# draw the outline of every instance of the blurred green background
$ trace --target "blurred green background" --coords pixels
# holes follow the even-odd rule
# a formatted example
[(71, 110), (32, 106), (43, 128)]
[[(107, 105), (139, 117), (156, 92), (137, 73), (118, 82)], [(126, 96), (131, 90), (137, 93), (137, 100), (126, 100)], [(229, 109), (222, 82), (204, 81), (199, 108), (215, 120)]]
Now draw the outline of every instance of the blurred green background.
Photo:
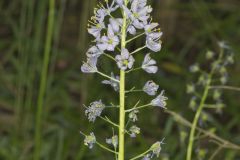
[[(110, 137), (112, 128), (100, 120), (93, 124), (88, 122), (84, 114), (84, 108), (82, 104), (88, 104), (95, 100), (102, 99), (105, 103), (109, 102), (118, 103), (118, 97), (110, 88), (100, 84), (102, 78), (97, 75), (87, 75), (81, 73), (80, 68), (82, 61), (86, 59), (85, 54), (93, 37), (87, 34), (87, 26), (88, 20), (93, 14), (93, 10), (98, 0), (56, 0), (54, 20), (54, 27), (53, 42), (51, 46), (51, 52), (46, 92), (44, 99), (41, 134), (42, 138), (41, 157), (45, 160), (83, 160), (87, 159), (100, 160), (113, 159), (112, 155), (97, 147), (89, 151), (83, 144), (83, 137), (79, 134), (80, 130), (88, 133), (93, 130), (100, 141), (104, 142), (106, 137)], [(128, 83), (140, 88), (147, 80), (151, 79), (160, 84), (160, 88), (165, 89), (168, 97), (168, 108), (183, 116), (191, 122), (195, 113), (188, 107), (190, 97), (185, 93), (186, 84), (191, 81), (192, 76), (188, 71), (189, 66), (195, 62), (204, 63), (203, 57), (208, 49), (218, 52), (217, 42), (224, 40), (230, 45), (235, 53), (235, 64), (229, 68), (230, 79), (228, 85), (240, 87), (240, 44), (240, 0), (149, 0), (153, 7), (153, 20), (159, 22), (164, 35), (163, 40), (163, 49), (153, 57), (158, 61), (160, 69), (157, 75), (149, 75), (142, 72), (135, 72), (131, 79), (127, 79)], [(34, 137), (37, 102), (46, 36), (49, 0), (0, 0), (0, 160), (31, 160), (34, 152)], [(187, 141), (184, 137), (184, 133), (189, 133), (189, 128), (174, 121), (173, 117), (158, 108), (152, 108), (140, 113), (138, 125), (141, 129), (141, 135), (134, 140), (127, 138), (127, 156), (132, 156), (142, 152), (154, 142), (165, 137), (165, 143), (162, 147), (160, 159), (167, 160), (185, 160)], [(210, 110), (209, 119), (202, 127), (205, 129), (216, 128), (217, 135), (236, 144), (240, 144), (240, 92), (226, 91), (223, 98), (227, 106), (220, 115)], [(198, 155), (202, 149), (206, 149), (206, 157), (201, 159), (207, 159), (217, 147), (207, 139), (195, 142), (194, 154)], [(239, 151), (223, 149), (215, 159), (228, 160), (240, 160)], [(131, 97), (132, 103), (136, 102), (140, 95), (142, 104), (150, 99), (143, 94)], [(113, 64), (106, 62), (101, 62), (101, 68), (110, 73)], [(114, 109), (104, 113), (113, 115), (117, 121), (117, 113)], [(145, 41), (140, 39), (130, 47), (135, 48)], [(195, 155), (195, 159), (201, 158)]]

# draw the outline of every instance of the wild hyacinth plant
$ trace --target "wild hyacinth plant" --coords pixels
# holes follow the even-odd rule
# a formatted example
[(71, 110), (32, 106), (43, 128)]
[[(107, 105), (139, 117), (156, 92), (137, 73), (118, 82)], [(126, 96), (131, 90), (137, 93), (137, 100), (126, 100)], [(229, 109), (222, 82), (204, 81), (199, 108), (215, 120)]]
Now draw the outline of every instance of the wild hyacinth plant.
[[(222, 99), (222, 93), (220, 89), (227, 83), (228, 79), (228, 73), (226, 67), (229, 65), (234, 63), (233, 53), (228, 45), (224, 42), (219, 42), (219, 46), (220, 50), (218, 54), (211, 51), (206, 52), (206, 62), (210, 65), (205, 69), (201, 69), (200, 64), (195, 64), (190, 67), (190, 72), (195, 73), (199, 73), (200, 75), (196, 83), (192, 83), (187, 85), (187, 93), (191, 94), (192, 96), (189, 104), (190, 108), (196, 112), (195, 116), (193, 120), (189, 138), (189, 141), (187, 151), (187, 160), (191, 160), (192, 158), (193, 143), (196, 138), (195, 131), (196, 133), (197, 124), (204, 121), (208, 119), (208, 114), (206, 114), (206, 110), (211, 109), (215, 109), (217, 113), (221, 113), (224, 106), (225, 106)], [(206, 154), (204, 150), (202, 150), (201, 155), (201, 159), (205, 159), (207, 157), (204, 157)], [(222, 144), (222, 142), (215, 142), (223, 147), (227, 145), (227, 143)], [(214, 151), (214, 154), (208, 159), (212, 160), (216, 156)]]
[[(162, 33), (158, 27), (158, 23), (153, 23), (150, 14), (152, 11), (152, 7), (147, 4), (147, 0), (105, 0), (97, 5), (99, 7), (94, 10), (95, 15), (93, 16), (89, 22), (88, 32), (95, 38), (90, 48), (87, 52), (87, 60), (81, 67), (81, 71), (85, 73), (96, 73), (108, 79), (102, 81), (103, 84), (110, 85), (119, 95), (119, 105), (115, 106), (119, 112), (119, 122), (115, 123), (106, 116), (101, 116), (104, 109), (108, 108), (108, 105), (100, 100), (95, 101), (85, 107), (86, 109), (85, 113), (91, 123), (93, 122), (98, 118), (102, 119), (118, 129), (118, 135), (113, 133), (113, 136), (106, 139), (106, 143), (112, 145), (113, 150), (100, 143), (93, 132), (88, 135), (81, 132), (85, 138), (83, 143), (91, 149), (96, 144), (102, 148), (114, 154), (116, 159), (121, 160), (125, 160), (125, 135), (127, 134), (131, 137), (136, 137), (140, 132), (140, 128), (133, 124), (137, 121), (139, 110), (146, 107), (153, 106), (165, 108), (167, 97), (164, 96), (164, 91), (162, 90), (158, 96), (159, 86), (151, 80), (146, 83), (141, 90), (150, 96), (155, 96), (149, 104), (139, 105), (138, 101), (133, 108), (129, 108), (125, 104), (126, 93), (138, 91), (133, 88), (129, 90), (126, 90), (127, 81), (126, 80), (127, 75), (140, 68), (150, 74), (155, 74), (158, 70), (155, 60), (151, 58), (150, 53), (146, 53), (142, 63), (141, 67), (134, 68), (135, 59), (134, 55), (146, 48), (154, 52), (159, 52), (161, 49), (161, 39)], [(99, 56), (105, 56), (110, 60), (115, 62), (116, 66), (119, 70), (120, 76), (112, 72), (110, 76), (99, 70), (98, 65)], [(148, 160), (160, 154), (162, 141), (158, 141), (152, 145), (149, 149), (131, 159), (132, 160), (143, 158), (144, 160)], [(146, 41), (145, 45), (130, 52), (127, 45), (134, 40), (144, 36), (146, 37)], [(126, 118), (128, 115), (128, 122), (132, 123), (131, 127), (126, 126)], [(121, 16), (117, 16), (119, 12)]]

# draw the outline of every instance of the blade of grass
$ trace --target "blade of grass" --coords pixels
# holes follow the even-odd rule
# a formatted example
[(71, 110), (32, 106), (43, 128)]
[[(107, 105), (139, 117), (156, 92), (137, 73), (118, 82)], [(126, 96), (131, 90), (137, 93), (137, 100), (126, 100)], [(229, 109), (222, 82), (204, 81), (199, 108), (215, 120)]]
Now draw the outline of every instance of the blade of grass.
[(55, 4), (55, 0), (49, 0), (49, 11), (47, 29), (46, 40), (45, 44), (44, 55), (42, 70), (41, 75), (40, 86), (37, 103), (37, 111), (36, 120), (35, 139), (35, 145), (34, 158), (35, 160), (39, 160), (40, 158), (41, 145), (41, 141), (42, 121), (42, 116), (44, 99), (45, 91), (46, 91), (47, 79), (48, 70), (50, 55), (52, 40), (53, 36), (54, 22)]

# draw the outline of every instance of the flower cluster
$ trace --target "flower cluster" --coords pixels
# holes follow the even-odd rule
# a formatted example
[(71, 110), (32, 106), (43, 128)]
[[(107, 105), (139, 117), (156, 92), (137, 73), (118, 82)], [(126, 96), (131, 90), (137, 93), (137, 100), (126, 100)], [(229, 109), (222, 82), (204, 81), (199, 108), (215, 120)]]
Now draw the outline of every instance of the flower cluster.
[(94, 144), (96, 143), (96, 138), (93, 132), (91, 132), (90, 135), (85, 136), (84, 143), (84, 145), (88, 146), (91, 150), (92, 149)]
[(137, 134), (141, 133), (140, 132), (140, 128), (134, 125), (132, 127), (131, 126), (129, 130), (130, 132), (130, 136), (133, 138), (135, 138)]
[[(116, 50), (119, 47), (121, 38), (121, 28), (123, 24), (123, 18), (114, 18), (111, 13), (119, 9), (123, 10), (126, 14), (128, 18), (127, 32), (131, 35), (137, 35), (138, 31), (142, 30), (146, 37), (146, 41), (145, 46), (154, 52), (159, 52), (161, 49), (161, 40), (162, 32), (158, 27), (158, 23), (152, 23), (151, 20), (150, 14), (152, 10), (151, 6), (147, 5), (147, 0), (130, 0), (131, 4), (129, 10), (128, 6), (125, 6), (122, 0), (113, 0), (110, 6), (106, 0), (106, 5), (99, 5), (100, 8), (95, 9), (95, 16), (93, 16), (89, 22), (88, 32), (95, 38), (94, 43), (87, 52), (87, 61), (83, 64), (81, 68), (82, 72), (87, 73), (92, 73), (97, 72), (97, 63), (98, 59), (101, 55), (108, 54), (114, 58), (114, 56), (118, 67), (123, 70), (130, 69), (132, 68), (135, 61), (132, 55), (126, 48), (122, 48), (120, 53), (116, 56)], [(146, 55), (142, 64), (142, 69), (149, 73), (156, 73), (158, 69), (156, 65), (156, 61), (150, 58), (150, 53), (146, 54)], [(108, 24), (105, 22), (109, 22)]]
[(129, 113), (129, 120), (133, 121), (131, 122), (136, 122), (138, 119), (137, 114), (140, 112), (137, 110), (133, 110), (133, 111)]
[[(158, 23), (153, 22), (150, 14), (152, 11), (152, 7), (147, 4), (147, 0), (111, 0), (104, 0), (104, 3), (99, 3), (98, 7), (94, 11), (94, 15), (89, 22), (88, 27), (88, 33), (92, 35), (94, 39), (90, 47), (86, 53), (88, 59), (82, 63), (81, 70), (84, 73), (96, 73), (108, 79), (103, 80), (102, 84), (108, 85), (125, 98), (126, 91), (125, 90), (125, 84), (119, 83), (124, 79), (113, 72), (109, 75), (102, 72), (100, 68), (98, 68), (100, 58), (101, 57), (107, 58), (115, 63), (114, 67), (122, 72), (127, 73), (141, 69), (150, 74), (155, 74), (158, 72), (157, 61), (151, 57), (155, 57), (149, 52), (159, 52), (162, 47), (161, 36), (162, 38), (162, 33)], [(141, 90), (150, 96), (156, 96), (150, 103), (146, 105), (138, 106), (138, 102), (132, 109), (125, 110), (124, 114), (128, 112), (129, 123), (135, 123), (138, 119), (139, 110), (147, 106), (155, 106), (163, 108), (166, 108), (166, 102), (168, 98), (164, 96), (164, 91), (163, 89), (157, 97), (159, 87), (156, 83), (149, 79), (145, 84)], [(99, 117), (116, 127), (120, 128), (121, 126), (110, 120), (107, 116), (103, 117), (101, 116), (102, 112), (106, 107), (101, 100), (92, 102), (87, 108), (86, 106), (85, 114), (90, 122), (95, 122), (96, 118)], [(144, 37), (145, 44), (143, 46), (133, 50), (127, 48), (127, 44), (140, 37)], [(117, 149), (121, 142), (118, 138), (121, 135), (115, 135), (112, 137), (106, 139), (106, 143), (112, 145), (114, 148), (113, 154)], [(140, 128), (133, 124), (129, 127), (123, 127), (130, 136), (131, 137), (136, 137), (140, 132)], [(142, 61), (138, 67), (135, 67), (135, 54), (146, 49), (151, 50), (144, 54)], [(95, 142), (96, 144), (96, 139), (93, 133), (90, 133), (90, 135), (85, 137), (84, 144), (91, 148)], [(154, 155), (158, 156), (161, 149), (160, 144), (162, 142), (158, 142), (151, 147), (151, 154), (149, 158), (152, 158)], [(115, 12), (119, 12), (123, 13), (121, 17), (115, 17)], [(100, 147), (107, 148), (100, 144)]]
[[(187, 93), (192, 95), (189, 105), (191, 109), (196, 110), (197, 105), (199, 102), (199, 93), (196, 92), (202, 87), (209, 86), (212, 90), (212, 98), (215, 102), (216, 103), (211, 105), (211, 108), (216, 108), (217, 111), (220, 112), (224, 105), (221, 98), (222, 92), (218, 89), (211, 88), (211, 86), (221, 85), (225, 85), (227, 83), (228, 79), (228, 73), (226, 67), (234, 63), (233, 54), (233, 53), (228, 45), (224, 42), (219, 42), (220, 53), (219, 54), (215, 53), (212, 51), (207, 51), (206, 54), (206, 60), (210, 63), (210, 67), (204, 70), (200, 65), (201, 64), (195, 63), (194, 65), (190, 66), (190, 72), (195, 73), (199, 73), (200, 75), (197, 81), (194, 85), (194, 83), (187, 84), (187, 88), (186, 91)], [(216, 80), (212, 81), (213, 76)], [(205, 70), (209, 70), (210, 71), (205, 71)]]
[(86, 116), (87, 115), (90, 122), (94, 122), (98, 116), (100, 116), (102, 112), (105, 107), (105, 106), (102, 102), (101, 100), (93, 102), (92, 102), (89, 107), (88, 106), (85, 112)]

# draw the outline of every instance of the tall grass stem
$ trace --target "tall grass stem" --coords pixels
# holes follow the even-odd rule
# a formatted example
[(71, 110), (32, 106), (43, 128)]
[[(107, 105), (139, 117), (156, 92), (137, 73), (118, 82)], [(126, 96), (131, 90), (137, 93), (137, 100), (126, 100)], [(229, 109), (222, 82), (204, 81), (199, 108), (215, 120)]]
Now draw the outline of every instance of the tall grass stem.
[(41, 141), (42, 121), (42, 117), (44, 97), (47, 85), (47, 79), (49, 63), (51, 47), (52, 42), (53, 38), (54, 21), (55, 7), (55, 0), (49, 0), (49, 11), (47, 27), (47, 31), (45, 45), (44, 53), (43, 64), (41, 73), (40, 86), (37, 103), (36, 123), (35, 136), (35, 143), (34, 160), (38, 160), (40, 159), (41, 145)]

